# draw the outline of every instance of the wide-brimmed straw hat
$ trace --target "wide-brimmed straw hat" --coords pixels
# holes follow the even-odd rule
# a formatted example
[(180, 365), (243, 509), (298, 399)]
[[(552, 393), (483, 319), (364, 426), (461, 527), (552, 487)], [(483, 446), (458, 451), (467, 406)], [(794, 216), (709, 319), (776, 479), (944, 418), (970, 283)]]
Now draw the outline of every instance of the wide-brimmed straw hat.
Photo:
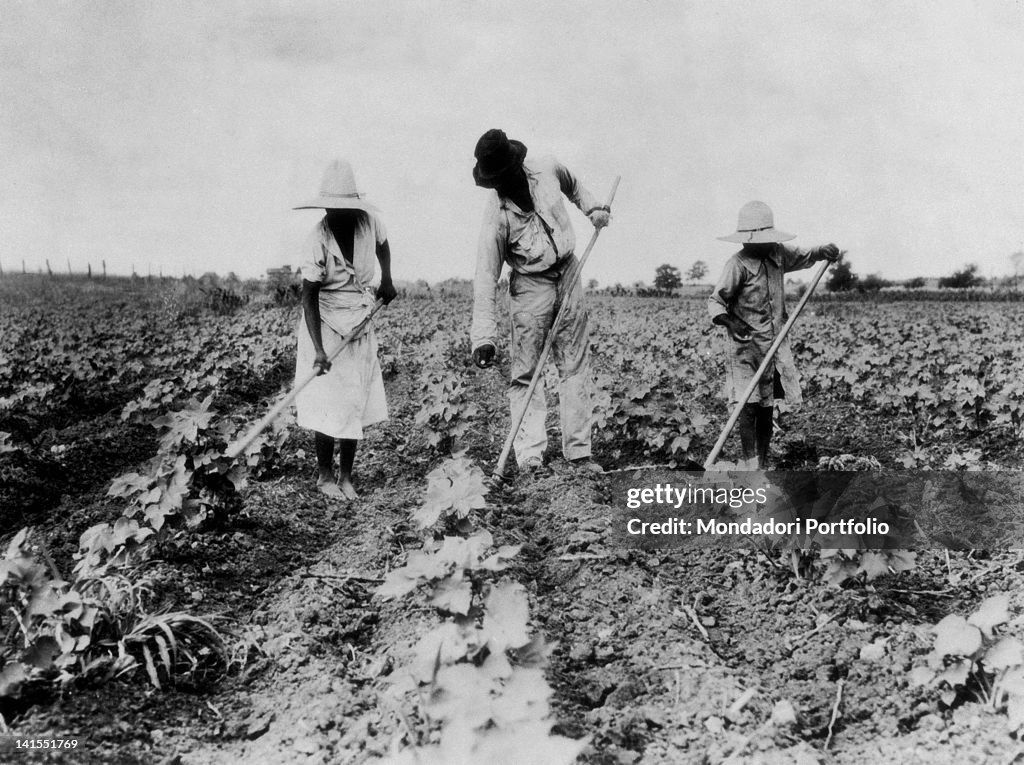
[(477, 162), (473, 170), (473, 177), (477, 185), (486, 188), (492, 188), (495, 182), (507, 172), (522, 163), (527, 153), (527, 148), (522, 142), (510, 139), (501, 129), (492, 129), (484, 133), (478, 141), (474, 153)]
[(772, 211), (767, 204), (759, 201), (750, 201), (739, 210), (737, 229), (736, 233), (718, 238), (719, 240), (744, 244), (751, 243), (779, 243), (794, 239), (796, 235), (785, 232), (775, 228)]
[(347, 160), (335, 160), (327, 168), (324, 174), (319, 196), (315, 199), (297, 205), (292, 209), (309, 209), (313, 208), (334, 209), (348, 209), (368, 211), (377, 211), (376, 207), (365, 200), (365, 195), (359, 192), (351, 165)]

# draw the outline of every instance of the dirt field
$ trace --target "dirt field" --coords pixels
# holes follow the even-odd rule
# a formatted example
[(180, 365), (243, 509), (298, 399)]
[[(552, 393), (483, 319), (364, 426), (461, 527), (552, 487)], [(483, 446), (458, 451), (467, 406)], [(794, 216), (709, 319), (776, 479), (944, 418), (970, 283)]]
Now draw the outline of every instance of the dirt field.
[[(1009, 592), (1012, 620), (1002, 634), (1024, 636), (1024, 555), (1007, 551), (921, 551), (913, 571), (830, 586), (812, 573), (795, 574), (788, 554), (718, 549), (648, 553), (621, 547), (612, 540), (609, 477), (576, 469), (557, 457), (557, 408), (551, 400), (552, 459), (538, 476), (512, 475), (471, 518), (500, 544), (523, 545), (506, 574), (528, 592), (532, 628), (554, 646), (546, 665), (553, 733), (585, 742), (580, 763), (1015, 762), (1024, 752), (1004, 711), (911, 679), (933, 647), (933, 626), (948, 614), (968, 615), (988, 596)], [(29, 761), (213, 763), (228, 762), (370, 762), (437, 738), (413, 695), (392, 690), (419, 637), (438, 623), (438, 614), (421, 599), (374, 599), (374, 590), (424, 539), (408, 517), (424, 500), (428, 476), (454, 445), (490, 471), (508, 427), (502, 370), (479, 371), (468, 364), (468, 301), (449, 295), (394, 303), (378, 324), (392, 419), (371, 432), (357, 455), (358, 503), (332, 505), (315, 492), (312, 437), (296, 430), (239, 493), (224, 520), (170, 533), (154, 549), (149, 565), (154, 605), (216, 615), (232, 654), (228, 671), (220, 677), (152, 686), (141, 671), (114, 681), (37, 685), (3, 702), (4, 719), (15, 733), (36, 738), (75, 733), (82, 743), (72, 755), (26, 754)], [(120, 515), (126, 502), (106, 495), (112, 479), (139, 467), (158, 450), (152, 426), (121, 420), (121, 412), (155, 376), (179, 380), (189, 355), (232, 354), (230, 343), (196, 342), (178, 349), (170, 335), (207, 338), (211, 327), (244, 327), (237, 339), (275, 335), (257, 354), (226, 364), (212, 388), (219, 410), (253, 422), (289, 377), (295, 309), (253, 305), (220, 313), (172, 292), (77, 294), (69, 287), (8, 303), (0, 314), (8, 357), (25, 346), (10, 331), (64, 340), (39, 351), (60, 359), (86, 357), (97, 342), (117, 342), (142, 368), (117, 380), (101, 368), (47, 379), (12, 360), (0, 367), (1, 427), (16, 448), (1, 456), (4, 541), (25, 524), (34, 527), (60, 572), (70, 572), (82, 531)], [(806, 378), (804, 406), (782, 414), (773, 458), (780, 468), (812, 470), (840, 454), (874, 458), (886, 468), (1020, 469), (1023, 308), (1018, 304), (813, 304), (793, 344)], [(600, 417), (595, 457), (608, 470), (702, 459), (725, 417), (716, 341), (697, 301), (600, 297), (592, 302)], [(75, 336), (44, 310), (58, 297), (81, 309)], [(157, 351), (134, 350), (123, 338), (152, 332)], [(109, 317), (130, 307), (138, 322), (111, 331)], [(443, 396), (452, 417), (437, 425), (437, 396)], [(5, 621), (10, 659), (20, 634)], [(80, 318), (90, 310), (98, 317), (91, 336)], [(25, 393), (29, 386), (54, 385), (36, 399)], [(171, 323), (147, 319), (163, 310)]]

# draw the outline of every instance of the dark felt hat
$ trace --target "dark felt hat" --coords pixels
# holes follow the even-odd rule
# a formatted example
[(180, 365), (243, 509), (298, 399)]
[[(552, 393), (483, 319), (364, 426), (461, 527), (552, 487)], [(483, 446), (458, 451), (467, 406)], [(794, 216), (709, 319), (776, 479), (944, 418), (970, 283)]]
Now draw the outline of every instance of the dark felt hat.
[(508, 138), (504, 131), (497, 129), (492, 129), (484, 133), (478, 141), (474, 152), (477, 162), (473, 170), (473, 177), (477, 185), (487, 188), (492, 188), (495, 182), (504, 174), (522, 163), (527, 153), (527, 148), (523, 143)]

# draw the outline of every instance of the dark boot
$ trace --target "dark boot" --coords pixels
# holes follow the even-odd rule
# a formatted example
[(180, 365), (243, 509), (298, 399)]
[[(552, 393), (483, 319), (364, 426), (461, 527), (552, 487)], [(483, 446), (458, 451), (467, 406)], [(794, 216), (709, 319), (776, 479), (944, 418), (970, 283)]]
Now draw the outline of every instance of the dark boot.
[(739, 417), (738, 424), (741, 445), (742, 458), (747, 461), (754, 459), (757, 455), (757, 441), (756, 437), (757, 427), (757, 418), (761, 407), (757, 404), (744, 404)]
[(770, 443), (773, 433), (773, 420), (774, 406), (760, 406), (756, 414), (756, 438), (759, 469), (767, 469)]

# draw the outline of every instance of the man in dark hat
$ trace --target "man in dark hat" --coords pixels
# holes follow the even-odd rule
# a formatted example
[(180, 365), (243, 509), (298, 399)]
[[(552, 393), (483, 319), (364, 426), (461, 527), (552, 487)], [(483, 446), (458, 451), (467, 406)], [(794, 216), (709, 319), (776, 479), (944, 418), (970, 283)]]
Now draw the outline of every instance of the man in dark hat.
[[(552, 346), (560, 378), (559, 399), (563, 454), (567, 460), (591, 469), (600, 470), (590, 459), (592, 420), (587, 317), (578, 277), (573, 279), (575, 237), (563, 199), (567, 197), (599, 228), (608, 225), (610, 214), (563, 164), (550, 157), (527, 157), (527, 146), (510, 138), (501, 130), (489, 130), (477, 141), (473, 177), (477, 185), (494, 191), (486, 209), (478, 250), (471, 335), (474, 362), (483, 369), (492, 365), (496, 350), (495, 291), (503, 263), (510, 266), (511, 361), (510, 404), (513, 412), (520, 410), (553, 321), (563, 303), (567, 309)], [(547, 443), (545, 424), (546, 402), (542, 386), (537, 387), (513, 446), (521, 469), (532, 470), (541, 466)]]

